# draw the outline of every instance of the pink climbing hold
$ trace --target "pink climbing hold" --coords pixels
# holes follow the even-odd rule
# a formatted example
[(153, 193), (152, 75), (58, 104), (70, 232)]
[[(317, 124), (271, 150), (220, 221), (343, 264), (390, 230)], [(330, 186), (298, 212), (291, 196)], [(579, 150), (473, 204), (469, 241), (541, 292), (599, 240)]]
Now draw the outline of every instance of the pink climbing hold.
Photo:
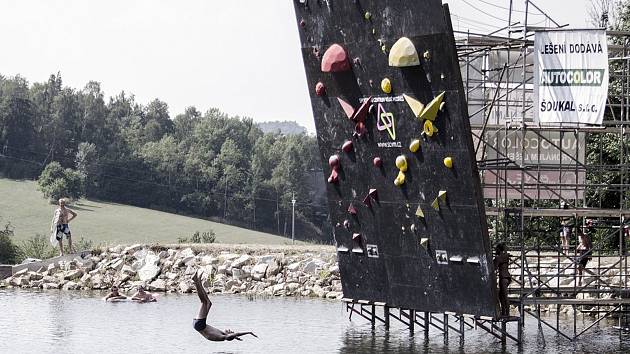
[(373, 161), (373, 165), (378, 168), (380, 168), (382, 165), (382, 161), (380, 157), (374, 157)]
[(303, 19), (301, 19), (299, 23), (299, 24), (301, 27), (305, 27), (306, 23), (307, 22)]
[(315, 91), (317, 96), (321, 96), (325, 95), (326, 89), (323, 83), (322, 82), (318, 82), (315, 87)]
[(357, 136), (360, 138), (364, 136), (367, 132), (367, 129), (364, 123), (360, 121), (355, 124), (355, 131), (353, 134), (353, 136)]
[(352, 119), (352, 118), (354, 115), (355, 110), (353, 106), (352, 108), (352, 105), (344, 100), (338, 97), (338, 101), (345, 113), (348, 118)]
[(370, 197), (374, 199), (374, 200), (378, 199), (378, 197), (377, 190), (373, 188), (371, 188), (368, 193), (368, 197)]
[(338, 172), (339, 166), (340, 164), (338, 155), (333, 155), (329, 157), (329, 165), (332, 169), (330, 176), (328, 178), (328, 183), (337, 183), (338, 181)]
[(346, 140), (348, 141), (345, 141), (342, 147), (342, 150), (347, 153), (351, 152), (353, 149), (353, 144), (351, 140)]
[(372, 95), (365, 100), (359, 108), (355, 111), (353, 116), (352, 119), (356, 121), (363, 122), (365, 119), (369, 110), (371, 103)]
[(352, 238), (353, 240), (357, 242), (361, 242), (361, 234), (359, 233), (353, 233)]
[(347, 212), (348, 211), (349, 214), (353, 215), (357, 215), (357, 211), (355, 207), (354, 207), (352, 203), (348, 206)]
[(322, 58), (321, 67), (321, 72), (339, 72), (346, 71), (350, 70), (350, 65), (347, 54), (344, 48), (338, 44), (332, 44), (325, 52)]
[(367, 196), (363, 199), (363, 203), (369, 207), (370, 208), (372, 207), (371, 200), (370, 196), (369, 195), (365, 195)]
[(335, 154), (336, 155), (331, 155), (329, 158), (329, 166), (334, 169), (338, 168), (340, 160), (339, 161), (339, 156)]

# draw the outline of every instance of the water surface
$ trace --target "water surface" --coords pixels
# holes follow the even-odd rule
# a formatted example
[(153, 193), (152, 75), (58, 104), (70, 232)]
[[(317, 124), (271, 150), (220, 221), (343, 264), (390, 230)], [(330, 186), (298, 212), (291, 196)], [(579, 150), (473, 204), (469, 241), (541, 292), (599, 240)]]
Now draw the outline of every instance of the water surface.
[[(157, 303), (141, 304), (128, 302), (118, 303), (107, 303), (101, 300), (103, 292), (41, 291), (0, 289), (0, 353), (291, 353), (469, 353), (601, 353), (630, 352), (630, 338), (611, 328), (611, 323), (599, 325), (577, 342), (571, 343), (546, 330), (541, 336), (535, 321), (529, 316), (526, 321), (525, 344), (521, 350), (509, 341), (505, 346), (488, 334), (478, 330), (468, 330), (463, 344), (453, 332), (445, 344), (442, 334), (432, 331), (427, 339), (421, 330), (410, 336), (407, 328), (394, 324), (388, 333), (381, 325), (373, 330), (368, 322), (356, 316), (350, 322), (341, 302), (329, 300), (289, 298), (261, 298), (251, 299), (237, 295), (214, 295), (208, 322), (215, 327), (254, 331), (260, 339), (247, 336), (240, 342), (208, 342), (192, 329), (192, 318), (197, 314), (198, 300), (196, 295), (163, 294)], [(564, 317), (565, 325), (569, 325), (572, 318)]]

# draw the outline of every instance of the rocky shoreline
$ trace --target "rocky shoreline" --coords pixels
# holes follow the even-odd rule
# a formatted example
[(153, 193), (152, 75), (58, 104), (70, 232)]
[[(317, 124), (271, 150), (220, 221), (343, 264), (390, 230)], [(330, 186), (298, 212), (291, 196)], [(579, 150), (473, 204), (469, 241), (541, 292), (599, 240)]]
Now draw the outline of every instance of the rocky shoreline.
[(109, 289), (114, 283), (127, 292), (140, 285), (144, 285), (150, 292), (161, 292), (191, 293), (195, 290), (191, 277), (197, 269), (202, 269), (204, 285), (213, 293), (238, 293), (252, 295), (317, 297), (321, 298), (338, 299), (342, 297), (341, 282), (334, 248), (330, 246), (259, 246), (225, 245), (191, 246), (166, 246), (137, 244), (130, 246), (119, 246), (94, 250), (82, 257), (78, 255), (71, 260), (61, 260), (35, 270), (23, 269), (4, 280), (0, 280), (0, 287), (11, 287), (74, 290), (89, 289)]

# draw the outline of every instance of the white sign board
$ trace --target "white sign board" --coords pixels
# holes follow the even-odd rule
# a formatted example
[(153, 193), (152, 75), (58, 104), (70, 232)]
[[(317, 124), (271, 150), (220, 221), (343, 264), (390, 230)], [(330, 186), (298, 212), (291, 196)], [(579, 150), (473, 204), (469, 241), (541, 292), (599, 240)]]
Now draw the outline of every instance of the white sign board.
[(605, 30), (589, 30), (541, 31), (535, 33), (534, 105), (538, 122), (543, 123), (564, 123), (601, 124), (603, 117), (607, 96), (609, 75), (607, 42)]

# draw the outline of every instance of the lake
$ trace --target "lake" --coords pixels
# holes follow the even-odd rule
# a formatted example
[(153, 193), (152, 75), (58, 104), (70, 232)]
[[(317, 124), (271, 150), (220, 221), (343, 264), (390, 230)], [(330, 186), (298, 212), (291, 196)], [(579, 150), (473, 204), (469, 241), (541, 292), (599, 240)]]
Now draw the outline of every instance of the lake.
[[(131, 302), (109, 303), (102, 301), (103, 292), (40, 291), (32, 290), (0, 289), (0, 353), (301, 353), (414, 353), (506, 353), (519, 352), (519, 347), (509, 342), (504, 346), (488, 334), (478, 330), (467, 331), (465, 341), (461, 342), (453, 332), (445, 344), (441, 333), (431, 332), (427, 341), (422, 330), (411, 336), (406, 328), (394, 325), (387, 333), (381, 325), (372, 330), (370, 323), (355, 315), (351, 323), (341, 302), (332, 300), (289, 298), (249, 298), (238, 295), (214, 295), (208, 322), (221, 329), (250, 330), (258, 334), (259, 340), (247, 335), (242, 342), (208, 342), (192, 329), (192, 319), (197, 313), (199, 301), (195, 294), (178, 295), (168, 294), (161, 295), (157, 303), (140, 304)], [(535, 321), (529, 316), (526, 321), (525, 342), (521, 353), (601, 353), (630, 352), (630, 338), (625, 335), (619, 340), (619, 333), (606, 323), (587, 333), (580, 341), (573, 343), (566, 341), (547, 331), (540, 335)], [(573, 317), (563, 317), (567, 324)]]

